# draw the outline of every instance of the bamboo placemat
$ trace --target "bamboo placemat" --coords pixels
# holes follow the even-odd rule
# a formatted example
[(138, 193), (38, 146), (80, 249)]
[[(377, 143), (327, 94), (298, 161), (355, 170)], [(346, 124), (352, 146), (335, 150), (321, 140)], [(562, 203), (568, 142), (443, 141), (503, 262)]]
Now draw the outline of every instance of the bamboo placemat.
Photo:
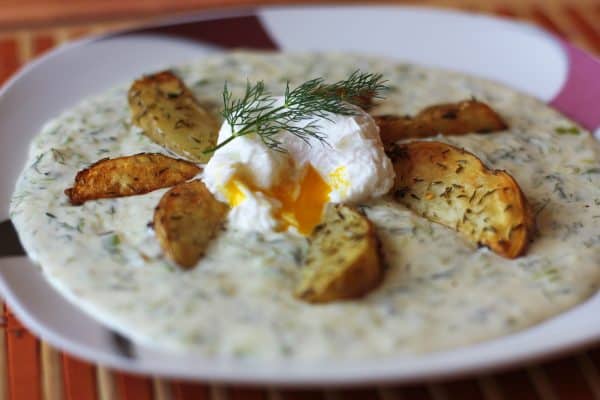
[[(57, 351), (28, 332), (5, 306), (0, 337), (0, 400), (186, 400), (209, 399), (213, 400), (238, 399), (291, 400), (312, 399), (451, 400), (522, 400), (577, 400), (600, 399), (600, 346), (548, 363), (526, 366), (498, 374), (475, 376), (458, 380), (398, 387), (301, 391), (211, 385), (200, 383), (189, 383), (121, 373), (82, 361)], [(151, 1), (91, 2), (83, 0), (3, 0), (0, 4), (0, 82), (4, 81), (22, 65), (52, 48), (79, 37), (143, 23), (151, 16), (222, 6), (247, 5), (257, 2), (244, 0), (157, 0)], [(596, 54), (600, 54), (600, 0), (551, 0), (547, 1), (493, 0), (432, 0), (417, 3), (484, 13), (533, 22)], [(285, 3), (268, 0), (261, 4)], [(393, 3), (409, 4), (417, 2), (397, 1)]]

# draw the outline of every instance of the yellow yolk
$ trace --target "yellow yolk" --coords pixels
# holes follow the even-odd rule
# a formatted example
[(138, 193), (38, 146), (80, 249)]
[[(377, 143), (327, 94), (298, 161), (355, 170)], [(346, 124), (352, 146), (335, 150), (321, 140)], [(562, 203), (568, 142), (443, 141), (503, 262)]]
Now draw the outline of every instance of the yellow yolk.
[(291, 226), (295, 227), (299, 233), (306, 235), (310, 234), (315, 226), (320, 222), (323, 210), (329, 199), (330, 187), (310, 163), (306, 168), (302, 177), (299, 181), (288, 180), (270, 189), (261, 189), (236, 176), (230, 179), (223, 188), (224, 196), (231, 207), (235, 207), (245, 200), (244, 188), (254, 192), (260, 192), (269, 197), (278, 200), (281, 204), (281, 208), (276, 212), (275, 217), (280, 223), (280, 229), (285, 230)]
[(235, 207), (242, 203), (246, 197), (242, 190), (241, 185), (243, 185), (239, 180), (235, 179), (231, 179), (224, 187), (223, 191), (227, 201), (231, 207)]
[(331, 172), (328, 176), (330, 185), (333, 190), (339, 191), (342, 196), (346, 195), (350, 187), (350, 183), (347, 179), (347, 171), (345, 166), (340, 166)]

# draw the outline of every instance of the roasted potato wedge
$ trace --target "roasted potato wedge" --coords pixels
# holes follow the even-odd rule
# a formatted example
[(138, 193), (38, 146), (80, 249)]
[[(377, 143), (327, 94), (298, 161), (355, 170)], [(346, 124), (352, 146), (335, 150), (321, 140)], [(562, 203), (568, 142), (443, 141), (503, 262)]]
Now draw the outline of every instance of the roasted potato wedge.
[(162, 188), (172, 186), (192, 178), (200, 172), (200, 167), (188, 161), (172, 158), (161, 154), (147, 153), (142, 153), (136, 155), (111, 159), (105, 158), (93, 164), (89, 167), (77, 173), (74, 186), (64, 190), (72, 205), (79, 205), (89, 200), (137, 195), (147, 193)]
[(310, 243), (303, 268), (301, 280), (296, 291), (296, 297), (311, 303), (323, 303), (339, 300), (356, 298), (366, 294), (377, 286), (381, 280), (383, 273), (378, 244), (373, 225), (366, 217), (350, 206), (330, 204), (327, 208), (322, 223), (315, 228), (310, 237)]
[(218, 201), (200, 180), (194, 180), (177, 185), (164, 194), (154, 212), (153, 225), (154, 230), (160, 244), (167, 257), (183, 268), (192, 268), (204, 254), (209, 243), (217, 234), (228, 211), (228, 206)]
[(505, 171), (488, 169), (476, 156), (464, 150), (444, 143), (423, 141), (394, 146), (388, 153), (394, 165), (396, 176), (394, 195), (398, 201), (425, 218), (454, 229), (472, 241), (489, 248), (503, 257), (514, 258), (524, 253), (531, 238), (533, 230), (533, 217), (526, 198), (514, 178)]
[(374, 107), (375, 103), (375, 93), (370, 92), (366, 92), (355, 96), (347, 96), (343, 89), (338, 89), (337, 93), (342, 99), (359, 107), (366, 111), (370, 110)]
[(431, 137), (438, 134), (447, 135), (461, 135), (469, 133), (486, 133), (504, 130), (508, 127), (501, 117), (490, 107), (485, 103), (475, 100), (469, 100), (456, 103), (443, 104), (427, 107), (414, 117), (404, 117), (389, 115), (373, 117), (380, 129), (380, 135), (384, 144), (389, 144), (403, 139)]
[[(367, 111), (371, 109), (375, 106), (375, 100), (379, 98), (381, 93), (387, 90), (386, 81), (382, 80), (382, 74), (374, 74), (362, 73), (357, 69), (344, 81), (340, 81), (333, 84), (321, 84), (317, 86), (315, 92), (321, 94), (334, 94), (344, 101), (355, 105)], [(356, 90), (359, 86), (360, 90)]]
[(192, 93), (179, 78), (169, 71), (164, 71), (155, 74), (146, 76), (133, 83), (128, 93), (128, 99), (133, 122), (142, 129), (149, 138), (178, 155), (195, 162), (204, 163), (209, 160), (210, 155), (203, 152), (215, 146), (217, 142), (220, 125), (217, 117), (202, 107), (197, 101)]

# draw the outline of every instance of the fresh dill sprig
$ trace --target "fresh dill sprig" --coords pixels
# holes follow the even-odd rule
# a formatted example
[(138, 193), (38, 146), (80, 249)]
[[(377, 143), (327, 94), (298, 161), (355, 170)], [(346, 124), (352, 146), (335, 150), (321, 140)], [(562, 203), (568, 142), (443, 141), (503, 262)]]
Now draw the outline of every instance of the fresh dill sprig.
[(358, 112), (354, 105), (363, 106), (373, 98), (381, 98), (383, 93), (387, 88), (381, 74), (364, 73), (356, 70), (347, 79), (331, 84), (326, 84), (322, 78), (312, 79), (291, 90), (288, 80), (282, 104), (277, 103), (277, 98), (267, 91), (262, 80), (252, 86), (248, 81), (243, 97), (234, 99), (226, 83), (223, 92), (223, 107), (222, 116), (232, 129), (232, 136), (205, 152), (213, 152), (239, 137), (253, 133), (257, 134), (266, 146), (277, 151), (285, 151), (279, 138), (279, 134), (284, 131), (294, 135), (309, 144), (312, 138), (325, 143), (325, 136), (320, 130), (315, 118), (331, 119), (331, 114), (354, 115)]
[(316, 90), (323, 90), (331, 92), (335, 94), (343, 101), (360, 106), (366, 106), (373, 98), (380, 99), (383, 97), (383, 93), (388, 90), (388, 86), (386, 85), (386, 81), (382, 81), (382, 74), (363, 73), (357, 70), (352, 73), (346, 80), (340, 81), (331, 85), (324, 85)]

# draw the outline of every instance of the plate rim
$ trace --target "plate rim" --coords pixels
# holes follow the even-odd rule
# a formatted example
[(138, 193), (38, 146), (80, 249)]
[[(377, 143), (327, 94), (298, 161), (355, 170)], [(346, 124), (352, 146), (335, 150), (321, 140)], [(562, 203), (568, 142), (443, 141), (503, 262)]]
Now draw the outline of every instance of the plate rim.
[[(192, 371), (187, 377), (179, 373), (172, 375), (166, 371), (158, 373), (162, 376), (192, 380), (200, 379), (219, 382), (251, 384), (274, 384), (278, 386), (312, 386), (325, 384), (335, 386), (354, 386), (371, 383), (388, 384), (403, 382), (413, 382), (423, 379), (436, 379), (453, 377), (479, 371), (495, 371), (508, 368), (518, 362), (540, 360), (554, 357), (600, 340), (600, 331), (565, 342), (551, 349), (541, 347), (536, 351), (514, 357), (506, 356), (502, 361), (496, 361), (491, 365), (486, 359), (455, 370), (445, 370), (430, 372), (417, 372), (413, 375), (405, 373), (399, 377), (390, 369), (387, 373), (377, 372), (373, 374), (357, 374), (335, 378), (317, 373), (307, 376), (278, 377), (274, 378), (261, 375), (228, 373), (211, 375), (205, 373), (200, 376)], [(0, 89), (0, 99), (20, 80), (25, 79), (30, 72), (52, 58), (59, 57), (63, 53), (99, 40), (107, 39), (149, 27), (177, 25), (186, 22), (180, 17), (173, 19), (166, 19), (138, 27), (122, 29), (116, 32), (83, 38), (57, 47), (20, 68)], [(35, 318), (29, 315), (23, 307), (18, 295), (13, 291), (0, 273), (0, 293), (25, 326), (51, 344), (62, 350), (97, 363), (99, 358), (89, 359), (85, 348), (73, 347), (58, 337), (53, 337), (46, 332), (39, 334), (38, 323)], [(185, 21), (195, 21), (243, 15), (258, 15), (261, 10), (282, 9), (315, 9), (327, 7), (332, 5), (299, 5), (279, 6), (243, 7), (224, 10), (212, 10), (184, 16)], [(534, 25), (491, 16), (437, 8), (426, 6), (379, 5), (375, 6), (334, 4), (336, 7), (353, 8), (369, 7), (374, 8), (417, 9), (424, 12), (435, 12), (441, 14), (467, 15), (479, 18), (502, 21), (511, 25), (525, 25), (549, 36), (545, 30)], [(122, 359), (110, 356), (100, 360), (101, 363), (134, 373), (155, 374), (155, 370), (145, 370), (135, 363), (124, 363)]]

